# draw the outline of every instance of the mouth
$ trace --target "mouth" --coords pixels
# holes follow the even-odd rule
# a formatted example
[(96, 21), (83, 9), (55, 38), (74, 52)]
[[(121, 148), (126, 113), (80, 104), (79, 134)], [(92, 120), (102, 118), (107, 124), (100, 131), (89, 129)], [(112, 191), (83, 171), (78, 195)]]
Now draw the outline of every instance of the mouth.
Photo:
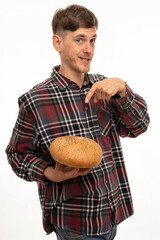
[(82, 62), (85, 64), (89, 64), (91, 62), (91, 58), (85, 58), (87, 57), (83, 58), (85, 57), (79, 57), (79, 58), (81, 61)]

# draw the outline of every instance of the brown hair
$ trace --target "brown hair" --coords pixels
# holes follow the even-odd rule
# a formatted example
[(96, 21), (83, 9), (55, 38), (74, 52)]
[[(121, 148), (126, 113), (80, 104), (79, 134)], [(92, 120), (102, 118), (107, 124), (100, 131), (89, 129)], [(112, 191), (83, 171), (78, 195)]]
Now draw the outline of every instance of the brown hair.
[(98, 26), (98, 21), (95, 15), (88, 9), (82, 6), (78, 5), (71, 5), (64, 9), (58, 9), (55, 13), (52, 20), (52, 26), (53, 34), (60, 33), (58, 32), (66, 30), (75, 31), (81, 27), (85, 28), (89, 28), (96, 27), (97, 30)]

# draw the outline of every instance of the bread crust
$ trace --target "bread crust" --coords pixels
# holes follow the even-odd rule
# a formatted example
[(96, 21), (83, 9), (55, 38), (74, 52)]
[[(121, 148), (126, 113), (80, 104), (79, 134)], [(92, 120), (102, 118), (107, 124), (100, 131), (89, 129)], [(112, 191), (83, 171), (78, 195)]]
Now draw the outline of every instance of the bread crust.
[(49, 149), (50, 153), (54, 160), (60, 163), (71, 167), (80, 168), (92, 168), (96, 166), (101, 162), (103, 153), (101, 148), (99, 144), (93, 140), (88, 138), (76, 136), (62, 136), (64, 137), (59, 137), (54, 140), (50, 145)]

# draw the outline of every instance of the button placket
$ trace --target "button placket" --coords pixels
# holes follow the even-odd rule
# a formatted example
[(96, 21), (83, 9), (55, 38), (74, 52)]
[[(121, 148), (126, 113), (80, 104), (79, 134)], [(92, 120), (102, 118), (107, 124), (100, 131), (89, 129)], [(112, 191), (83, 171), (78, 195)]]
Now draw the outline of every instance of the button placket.
[(85, 111), (88, 111), (89, 107), (88, 109), (88, 106), (85, 106)]
[(91, 116), (90, 103), (85, 103), (86, 93), (85, 94), (85, 89), (82, 85), (82, 88), (79, 89), (79, 92), (81, 99), (83, 103), (84, 111), (86, 118), (87, 121), (86, 122), (88, 126), (88, 130), (91, 136), (91, 138), (95, 139), (94, 138), (94, 135), (92, 131), (93, 131), (94, 125), (93, 127), (93, 122), (91, 120)]

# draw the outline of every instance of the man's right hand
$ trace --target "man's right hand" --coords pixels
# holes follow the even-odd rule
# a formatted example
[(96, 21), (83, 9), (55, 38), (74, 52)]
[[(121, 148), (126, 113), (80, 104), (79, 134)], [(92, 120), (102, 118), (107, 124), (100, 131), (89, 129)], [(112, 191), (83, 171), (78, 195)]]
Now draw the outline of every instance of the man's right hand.
[(92, 169), (90, 168), (76, 168), (65, 166), (57, 162), (55, 166), (55, 168), (51, 166), (47, 167), (44, 171), (44, 176), (48, 179), (54, 182), (61, 182), (70, 179), (80, 176), (85, 175)]

